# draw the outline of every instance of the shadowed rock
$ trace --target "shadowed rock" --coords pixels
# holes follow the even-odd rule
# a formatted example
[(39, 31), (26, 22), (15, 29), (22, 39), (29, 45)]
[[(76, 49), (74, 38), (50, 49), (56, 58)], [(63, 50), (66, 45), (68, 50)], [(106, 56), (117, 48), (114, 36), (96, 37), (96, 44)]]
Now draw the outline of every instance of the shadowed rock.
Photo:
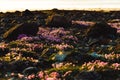
[(78, 74), (73, 78), (76, 80), (101, 80), (101, 75), (96, 72), (82, 72)]
[(89, 29), (87, 33), (87, 37), (94, 38), (101, 38), (99, 37), (108, 38), (112, 38), (112, 36), (116, 36), (117, 32), (117, 29), (115, 28), (113, 28), (105, 22), (99, 22), (97, 23), (93, 26), (90, 28)]
[(117, 29), (115, 28), (113, 28), (105, 22), (99, 22), (97, 23), (93, 26), (89, 28), (86, 36), (88, 40), (89, 45), (100, 44), (108, 44), (108, 43), (110, 39), (116, 39), (117, 35)]
[(68, 21), (64, 16), (60, 15), (52, 15), (51, 17), (50, 15), (46, 21), (46, 25), (53, 27), (69, 27), (71, 23), (71, 22)]
[(38, 25), (35, 23), (21, 23), (23, 24), (18, 24), (15, 26), (11, 28), (3, 34), (3, 38), (9, 40), (16, 40), (20, 33), (21, 34), (25, 34), (29, 36), (33, 36), (36, 35), (36, 34), (38, 30)]

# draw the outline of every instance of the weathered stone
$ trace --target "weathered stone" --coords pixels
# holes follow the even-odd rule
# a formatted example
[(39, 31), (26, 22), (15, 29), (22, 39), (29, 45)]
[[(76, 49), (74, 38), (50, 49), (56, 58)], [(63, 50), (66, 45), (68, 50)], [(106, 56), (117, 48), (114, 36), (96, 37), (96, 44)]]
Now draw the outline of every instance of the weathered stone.
[(112, 36), (116, 36), (117, 32), (117, 29), (115, 28), (113, 28), (105, 22), (99, 22), (97, 23), (93, 26), (90, 28), (89, 29), (87, 33), (87, 37), (92, 38), (101, 38), (99, 37), (106, 38), (112, 38)]
[(60, 15), (56, 15), (58, 14), (50, 16), (49, 16), (47, 20), (46, 21), (46, 25), (53, 27), (69, 27), (71, 23), (71, 22), (68, 21), (64, 16)]
[(3, 38), (7, 39), (8, 40), (16, 40), (19, 35), (22, 34), (26, 34), (28, 36), (32, 36), (36, 35), (36, 34), (38, 30), (38, 25), (35, 23), (21, 23), (23, 24), (18, 24), (15, 26), (11, 28), (3, 34)]
[(89, 46), (96, 44), (108, 44), (111, 38), (112, 39), (116, 39), (117, 33), (117, 29), (115, 28), (113, 28), (105, 22), (99, 22), (97, 23), (93, 26), (89, 28), (86, 36), (87, 37)]

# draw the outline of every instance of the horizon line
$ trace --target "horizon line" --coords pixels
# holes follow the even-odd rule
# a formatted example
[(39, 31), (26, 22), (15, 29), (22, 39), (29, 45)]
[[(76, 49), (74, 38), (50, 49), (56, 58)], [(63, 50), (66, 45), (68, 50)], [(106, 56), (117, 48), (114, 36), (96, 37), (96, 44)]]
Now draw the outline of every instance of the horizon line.
[[(77, 8), (70, 9), (72, 8), (63, 9), (57, 8), (53, 8), (51, 9), (28, 9), (28, 10), (33, 11), (35, 11), (48, 10), (56, 9), (61, 10), (79, 10), (92, 11), (120, 11), (120, 8), (83, 8), (75, 9)], [(17, 10), (7, 10), (1, 11), (0, 9), (0, 12), (6, 13), (7, 12), (11, 12), (20, 11), (21, 12), (27, 10), (27, 9), (21, 9)]]

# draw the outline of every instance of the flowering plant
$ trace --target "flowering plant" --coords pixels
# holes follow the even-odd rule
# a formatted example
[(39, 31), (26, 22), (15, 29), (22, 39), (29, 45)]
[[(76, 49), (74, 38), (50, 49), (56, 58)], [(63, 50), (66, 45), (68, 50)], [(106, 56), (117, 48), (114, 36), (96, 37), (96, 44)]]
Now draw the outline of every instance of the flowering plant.
[(107, 59), (109, 61), (115, 61), (119, 62), (120, 60), (120, 54), (116, 54), (113, 52), (114, 53), (106, 54), (103, 55), (105, 59)]
[(100, 71), (113, 70), (119, 70), (120, 68), (119, 69), (120, 65), (120, 64), (116, 63), (110, 64), (108, 62), (104, 62), (99, 60), (97, 60), (93, 62), (84, 63), (80, 68), (80, 70), (89, 71)]

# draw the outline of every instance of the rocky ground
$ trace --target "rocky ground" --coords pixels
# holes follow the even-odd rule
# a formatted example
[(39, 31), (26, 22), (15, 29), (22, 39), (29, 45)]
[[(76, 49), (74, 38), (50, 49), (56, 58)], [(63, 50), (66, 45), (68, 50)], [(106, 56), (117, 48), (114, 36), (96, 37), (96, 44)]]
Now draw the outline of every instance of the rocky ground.
[(17, 11), (15, 12), (0, 13), (0, 80), (120, 80), (120, 11), (112, 11), (108, 12), (100, 11), (69, 11), (53, 9), (53, 10), (36, 11), (32, 11), (26, 10), (22, 12)]

